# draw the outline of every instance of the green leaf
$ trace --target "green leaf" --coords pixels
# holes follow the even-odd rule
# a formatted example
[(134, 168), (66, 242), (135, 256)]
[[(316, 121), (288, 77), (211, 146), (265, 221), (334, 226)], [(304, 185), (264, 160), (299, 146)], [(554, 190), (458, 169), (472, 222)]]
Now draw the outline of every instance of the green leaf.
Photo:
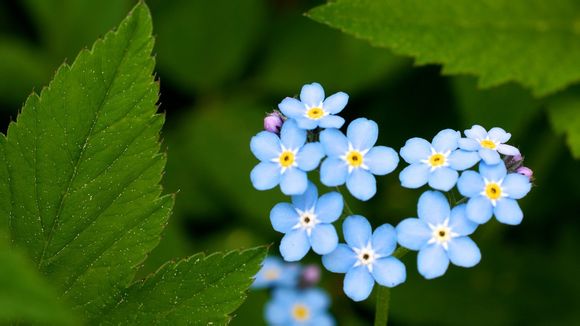
[(60, 300), (57, 300), (57, 294), (56, 290), (47, 284), (38, 273), (33, 265), (18, 252), (11, 250), (2, 243), (0, 247), (0, 289), (0, 323), (7, 324), (14, 322), (29, 324), (35, 323), (59, 325), (78, 325), (78, 318), (72, 314)]
[(166, 157), (159, 153), (159, 133), (165, 117), (156, 113), (159, 87), (152, 76), (154, 63), (151, 53), (153, 46), (151, 18), (146, 6), (140, 3), (121, 24), (117, 31), (109, 33), (89, 50), (82, 51), (72, 65), (63, 65), (57, 72), (52, 82), (39, 95), (30, 95), (16, 122), (9, 126), (5, 148), (12, 205), (1, 209), (9, 212), (10, 239), (14, 246), (26, 252), (43, 275), (61, 292), (63, 297), (92, 320), (100, 318), (104, 308), (117, 303), (122, 292), (131, 282), (138, 267), (159, 241), (159, 236), (168, 218), (172, 205), (172, 196), (160, 196), (162, 190), (159, 184)]
[(311, 10), (308, 15), (316, 20), (368, 41), (375, 45), (392, 49), (395, 53), (414, 57), (418, 64), (442, 64), (444, 74), (472, 74), (479, 77), (479, 84), (484, 88), (511, 81), (523, 84), (539, 96), (557, 91), (580, 79), (580, 21), (577, 14), (580, 9), (580, 2), (573, 0), (546, 1), (542, 0), (490, 0), (482, 1), (460, 0), (427, 1), (417, 0), (337, 0)]
[(548, 114), (554, 129), (557, 133), (566, 135), (566, 140), (574, 158), (580, 159), (580, 89), (576, 88), (561, 94), (551, 99), (548, 105)]
[(212, 324), (225, 325), (231, 319), (230, 314), (239, 307), (245, 298), (245, 291), (252, 282), (252, 277), (258, 270), (260, 264), (265, 257), (267, 251), (264, 246), (239, 252), (235, 251), (224, 255), (220, 254), (214, 254), (206, 257), (202, 254), (198, 254), (176, 263), (169, 263), (164, 266), (152, 276), (131, 286), (124, 297), (122, 302), (105, 316), (105, 324), (151, 325), (158, 324), (180, 325), (184, 324), (207, 325)]

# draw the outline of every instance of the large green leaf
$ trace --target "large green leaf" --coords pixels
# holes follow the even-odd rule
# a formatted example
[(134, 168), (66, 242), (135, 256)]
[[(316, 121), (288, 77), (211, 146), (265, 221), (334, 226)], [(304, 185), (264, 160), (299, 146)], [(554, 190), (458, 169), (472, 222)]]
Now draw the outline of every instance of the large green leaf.
[(62, 65), (50, 85), (39, 95), (30, 95), (16, 122), (9, 126), (5, 148), (12, 204), (1, 211), (9, 211), (10, 237), (13, 245), (26, 251), (41, 273), (71, 302), (91, 319), (98, 318), (103, 309), (118, 302), (120, 294), (132, 281), (137, 268), (157, 243), (172, 206), (172, 196), (160, 196), (162, 190), (159, 184), (166, 157), (159, 153), (159, 132), (165, 118), (157, 113), (158, 86), (153, 77), (154, 60), (151, 56), (153, 45), (151, 18), (147, 7), (139, 4), (114, 32), (109, 33), (89, 50), (82, 51), (72, 65)]
[(473, 74), (479, 76), (479, 85), (487, 87), (510, 81), (516, 81), (531, 89), (537, 95), (543, 95), (559, 90), (580, 79), (580, 21), (577, 14), (580, 9), (580, 2), (573, 0), (546, 1), (542, 0), (450, 0), (434, 1), (412, 0), (337, 0), (311, 10), (308, 15), (314, 19), (366, 40), (378, 46), (386, 47), (399, 54), (413, 56), (418, 64), (443, 63), (443, 72), (449, 74)]
[(577, 159), (580, 159), (580, 89), (576, 88), (561, 94), (552, 98), (548, 104), (548, 113), (553, 127), (557, 133), (564, 134), (566, 135), (566, 140), (573, 156)]
[(153, 275), (141, 282), (136, 283), (128, 290), (121, 303), (111, 311), (106, 314), (105, 323), (112, 324), (147, 325), (160, 324), (176, 325), (189, 324), (202, 325), (217, 324), (221, 325), (227, 323), (231, 317), (229, 316), (245, 299), (245, 291), (252, 282), (252, 277), (259, 270), (259, 265), (265, 257), (266, 249), (262, 247), (239, 252), (231, 252), (225, 255), (215, 254), (206, 257), (202, 254), (198, 254), (176, 263), (168, 263)]

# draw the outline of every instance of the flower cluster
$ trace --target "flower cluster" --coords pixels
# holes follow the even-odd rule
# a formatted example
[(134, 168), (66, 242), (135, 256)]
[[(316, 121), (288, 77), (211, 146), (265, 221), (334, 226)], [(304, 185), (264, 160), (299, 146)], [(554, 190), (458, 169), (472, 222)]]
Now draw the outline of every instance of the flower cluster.
[(303, 267), (295, 263), (286, 263), (274, 256), (269, 256), (265, 260), (252, 285), (252, 289), (262, 289), (267, 288), (272, 290), (272, 299), (265, 305), (264, 318), (271, 325), (318, 325), (331, 326), (336, 323), (328, 311), (330, 304), (330, 298), (325, 292), (316, 286), (320, 278), (320, 268), (314, 264)]
[[(378, 138), (378, 124), (363, 117), (349, 123), (345, 133), (339, 130), (346, 121), (338, 115), (348, 103), (348, 95), (340, 92), (326, 98), (321, 85), (314, 83), (303, 86), (299, 99), (285, 98), (279, 105), (279, 111), (269, 114), (264, 121), (265, 130), (252, 138), (250, 147), (255, 156), (261, 161), (251, 172), (251, 181), (257, 190), (271, 189), (279, 185), (282, 192), (291, 197), (291, 201), (276, 204), (269, 213), (273, 229), (283, 234), (279, 251), (287, 262), (299, 261), (311, 250), (321, 256), (324, 267), (331, 272), (345, 274), (343, 288), (346, 295), (357, 302), (369, 297), (375, 284), (387, 287), (396, 286), (406, 281), (406, 268), (399, 258), (409, 250), (418, 251), (417, 264), (419, 273), (429, 280), (445, 273), (450, 263), (463, 267), (474, 267), (481, 259), (481, 252), (470, 236), (482, 224), (494, 217), (503, 224), (516, 225), (522, 222), (523, 214), (517, 201), (525, 196), (531, 189), (532, 170), (523, 165), (523, 158), (517, 148), (506, 144), (512, 136), (500, 128), (493, 128), (488, 132), (477, 124), (463, 133), (450, 129), (441, 130), (430, 142), (421, 138), (410, 138), (400, 150), (400, 155), (408, 165), (398, 174), (402, 187), (416, 189), (427, 185), (434, 190), (427, 190), (420, 196), (417, 207), (417, 217), (404, 219), (395, 227), (385, 223), (374, 230), (367, 219), (350, 211), (340, 191), (340, 186), (345, 186), (353, 197), (362, 201), (370, 200), (377, 193), (376, 177), (388, 174), (395, 170), (399, 162), (399, 154), (390, 147), (376, 146)], [(334, 189), (319, 196), (317, 185), (306, 174), (318, 169), (321, 184)], [(282, 291), (273, 300), (287, 306), (301, 296)], [(344, 243), (340, 243), (339, 236), (333, 224), (342, 221)], [(456, 202), (450, 199), (460, 195), (464, 198)], [(259, 273), (256, 282), (262, 278)]]

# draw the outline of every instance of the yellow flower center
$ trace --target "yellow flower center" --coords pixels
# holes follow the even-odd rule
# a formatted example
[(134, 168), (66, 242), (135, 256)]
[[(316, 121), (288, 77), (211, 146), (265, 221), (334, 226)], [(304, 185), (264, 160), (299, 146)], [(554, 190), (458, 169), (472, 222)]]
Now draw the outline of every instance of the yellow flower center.
[(270, 269), (266, 271), (265, 270), (264, 277), (267, 280), (274, 280), (278, 279), (279, 275), (279, 271), (276, 269)]
[(356, 151), (352, 151), (348, 153), (346, 157), (348, 164), (354, 167), (358, 167), (362, 165), (363, 163), (363, 156), (360, 152)]
[(446, 161), (446, 159), (444, 155), (439, 153), (438, 153), (431, 155), (429, 158), (429, 164), (433, 167), (438, 167), (444, 165)]
[(502, 190), (500, 186), (496, 183), (490, 183), (486, 185), (485, 192), (486, 196), (490, 199), (495, 200), (500, 198), (502, 194)]
[(324, 114), (324, 110), (321, 108), (317, 107), (313, 107), (308, 110), (306, 114), (308, 118), (316, 120), (322, 118)]
[(279, 158), (279, 162), (281, 166), (286, 168), (292, 166), (295, 160), (295, 157), (293, 152), (289, 151), (284, 151), (280, 156)]
[(485, 139), (480, 142), (480, 144), (481, 146), (488, 149), (496, 149), (496, 145), (497, 146), (495, 142), (491, 140)]
[(293, 308), (292, 313), (293, 316), (296, 321), (307, 321), (310, 316), (310, 312), (308, 308), (305, 305), (301, 304), (295, 304)]

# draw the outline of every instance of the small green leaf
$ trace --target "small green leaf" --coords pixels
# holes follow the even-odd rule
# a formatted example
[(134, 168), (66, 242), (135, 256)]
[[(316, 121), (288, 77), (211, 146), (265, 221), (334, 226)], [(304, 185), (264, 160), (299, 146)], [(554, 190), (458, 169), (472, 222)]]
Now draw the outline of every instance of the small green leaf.
[(164, 266), (152, 276), (131, 286), (118, 306), (106, 314), (104, 324), (149, 325), (158, 324), (179, 325), (184, 324), (207, 325), (213, 324), (224, 325), (231, 319), (230, 314), (241, 305), (246, 296), (244, 292), (252, 282), (252, 276), (256, 273), (267, 252), (266, 248), (260, 247), (240, 252), (236, 251), (225, 254), (213, 254), (207, 257), (202, 254), (198, 254), (176, 263), (169, 263)]
[(159, 87), (152, 76), (154, 63), (151, 53), (153, 46), (151, 18), (146, 6), (139, 3), (114, 33), (110, 32), (91, 49), (82, 51), (72, 65), (62, 65), (50, 85), (39, 95), (30, 95), (16, 122), (9, 126), (5, 149), (11, 200), (8, 208), (3, 200), (1, 211), (8, 212), (11, 243), (26, 252), (47, 280), (61, 291), (62, 296), (91, 320), (100, 318), (103, 309), (118, 302), (119, 297), (132, 280), (137, 269), (146, 256), (159, 242), (159, 236), (167, 221), (173, 202), (171, 195), (160, 197), (161, 189), (159, 184), (166, 157), (159, 153), (159, 133), (165, 117), (156, 113)]
[(580, 159), (580, 90), (576, 88), (559, 95), (550, 100), (548, 104), (548, 114), (554, 129), (557, 133), (566, 135), (566, 140), (574, 158)]
[(308, 13), (311, 18), (368, 41), (375, 45), (391, 49), (396, 53), (414, 57), (418, 64), (442, 64), (444, 74), (472, 74), (479, 77), (479, 84), (484, 88), (511, 81), (515, 81), (531, 88), (534, 94), (540, 96), (557, 91), (580, 79), (580, 21), (577, 14), (580, 9), (580, 2), (573, 0), (548, 1), (540, 0), (490, 0), (482, 1), (460, 0), (427, 1), (419, 0), (337, 0), (316, 8)]

